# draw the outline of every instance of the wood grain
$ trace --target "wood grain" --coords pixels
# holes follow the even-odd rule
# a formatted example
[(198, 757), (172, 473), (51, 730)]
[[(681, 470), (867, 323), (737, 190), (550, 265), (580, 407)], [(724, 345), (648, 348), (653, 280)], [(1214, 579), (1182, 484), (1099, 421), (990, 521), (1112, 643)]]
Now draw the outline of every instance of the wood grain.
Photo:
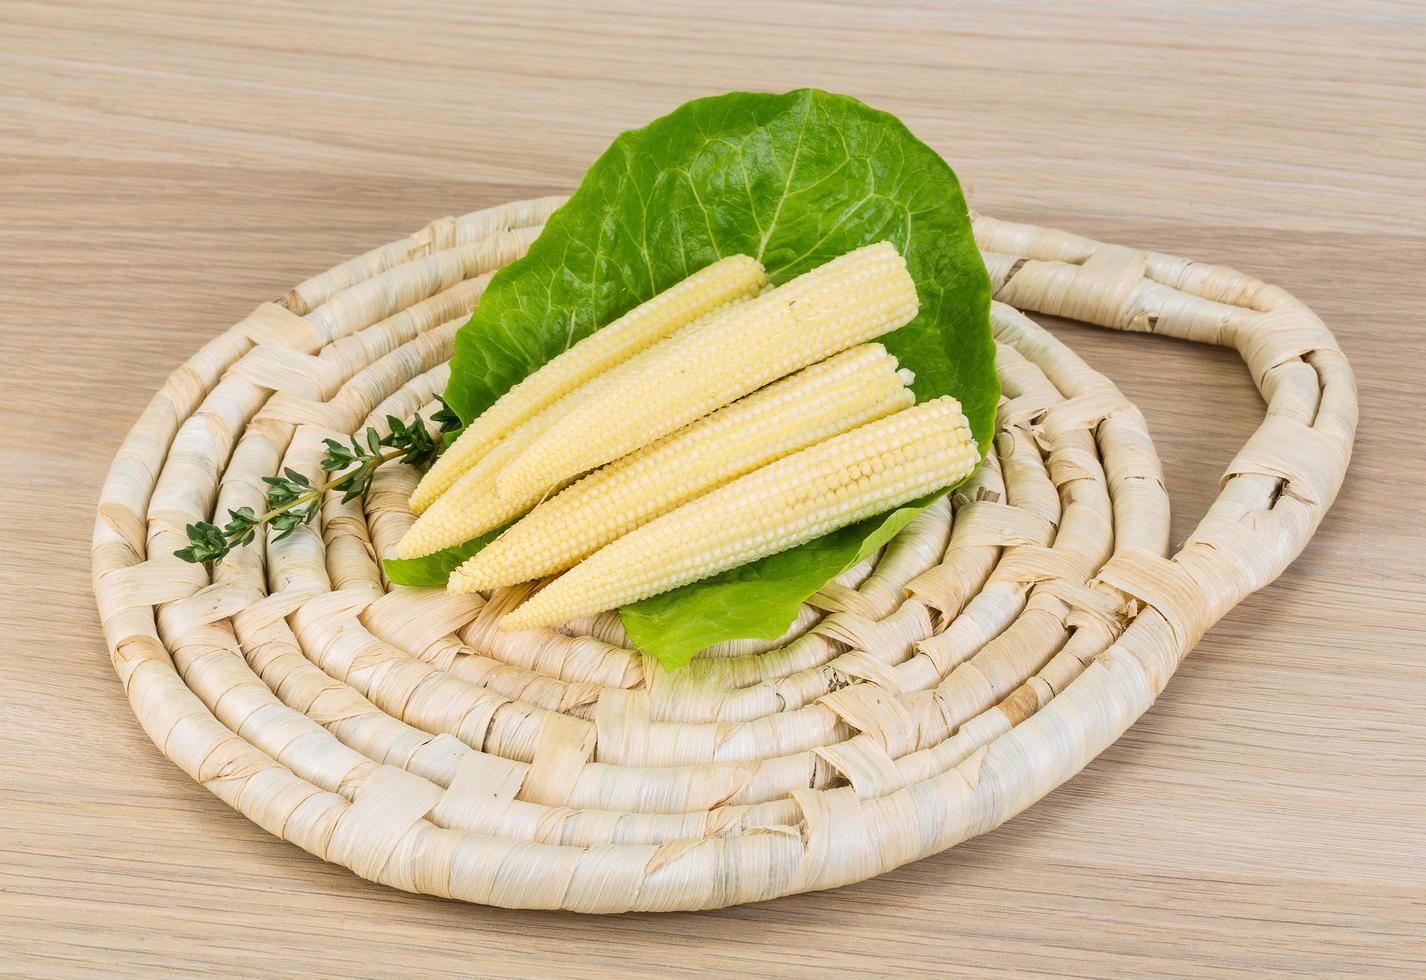
[[(39, 975), (190, 973), (413, 974), (943, 972), (1200, 975), (1238, 972), (1404, 974), (1426, 969), (1426, 465), (1420, 449), (1426, 258), (1426, 16), (1411, 3), (1144, 8), (1133, 4), (875, 5), (766, 2), (755, 6), (517, 3), (468, 5), (250, 4), (224, 12), (181, 2), (69, 6), (10, 1), (0, 11), (0, 462), (0, 970)], [(1359, 377), (1363, 420), (1349, 482), (1317, 538), (1280, 581), (1247, 601), (1209, 634), (1151, 712), (1078, 777), (1006, 827), (935, 858), (852, 888), (708, 914), (597, 919), (463, 907), (373, 886), (269, 837), (188, 780), (139, 731), (108, 664), (88, 590), (87, 544), (95, 491), (121, 435), (165, 375), (203, 341), (303, 277), (441, 215), (568, 188), (613, 134), (701, 93), (807, 84), (848, 92), (896, 113), (956, 166), (983, 210), (1238, 267), (1294, 291), (1335, 329)], [(1236, 357), (1171, 341), (1051, 325), (1143, 406), (1168, 471), (1177, 541), (1209, 503), (1220, 471), (1256, 424), (1258, 399)]]

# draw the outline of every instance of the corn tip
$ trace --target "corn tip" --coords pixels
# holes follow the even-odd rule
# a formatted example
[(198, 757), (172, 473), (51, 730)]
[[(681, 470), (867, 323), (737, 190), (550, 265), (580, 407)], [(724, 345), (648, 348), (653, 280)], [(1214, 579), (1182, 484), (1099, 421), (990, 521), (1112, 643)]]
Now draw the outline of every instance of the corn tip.
[(541, 624), (537, 622), (525, 622), (528, 616), (521, 618), (520, 613), (525, 608), (523, 604), (505, 615), (496, 624), (498, 629), (508, 632), (518, 632), (536, 628)]

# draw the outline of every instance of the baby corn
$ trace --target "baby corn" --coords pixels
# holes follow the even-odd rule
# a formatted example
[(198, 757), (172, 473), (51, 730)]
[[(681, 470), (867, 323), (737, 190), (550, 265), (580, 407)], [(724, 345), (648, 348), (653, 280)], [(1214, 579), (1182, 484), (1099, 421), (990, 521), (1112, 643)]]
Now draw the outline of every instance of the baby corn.
[(947, 396), (908, 408), (771, 463), (659, 517), (598, 550), (501, 619), (501, 628), (515, 630), (559, 624), (572, 618), (624, 605), (781, 551), (959, 481), (973, 471), (979, 454), (957, 400)]
[(406, 559), (420, 557), (469, 540), (503, 524), (536, 504), (539, 498), (502, 500), (495, 494), (495, 474), (510, 460), (525, 448), (560, 415), (563, 402), (556, 402), (510, 432), (467, 470), (419, 516), (395, 547), (395, 558)]
[(583, 472), (612, 461), (779, 378), (837, 352), (900, 327), (914, 318), (919, 307), (915, 285), (894, 246), (886, 241), (845, 254), (789, 282), (656, 344), (636, 363), (625, 363), (599, 379), (597, 392), (554, 424), (496, 477), (500, 496), (518, 500), (538, 495)]
[(588, 475), (533, 510), (454, 572), (449, 586), (455, 591), (474, 592), (535, 579), (566, 569), (613, 540), (712, 489), (779, 458), (910, 406), (909, 372), (897, 371), (897, 360), (879, 344), (866, 344), (843, 352), (762, 389)]
[(711, 264), (570, 347), (514, 387), (474, 420), (426, 473), (411, 497), (412, 511), (419, 515), (496, 444), (523, 422), (579, 386), (731, 301), (756, 295), (767, 280), (761, 264), (748, 256), (734, 255)]
[[(501, 498), (496, 494), (495, 479), (501, 469), (526, 449), (557, 420), (596, 390), (599, 378), (573, 390), (518, 426), (492, 446), (419, 516), (395, 548), (395, 558), (420, 557), (469, 540), (511, 520), (539, 503), (545, 494), (531, 491), (519, 497)], [(651, 351), (646, 349), (630, 358), (630, 364), (650, 356)], [(729, 301), (728, 306), (747, 301), (743, 296)], [(558, 491), (569, 479), (550, 492)]]

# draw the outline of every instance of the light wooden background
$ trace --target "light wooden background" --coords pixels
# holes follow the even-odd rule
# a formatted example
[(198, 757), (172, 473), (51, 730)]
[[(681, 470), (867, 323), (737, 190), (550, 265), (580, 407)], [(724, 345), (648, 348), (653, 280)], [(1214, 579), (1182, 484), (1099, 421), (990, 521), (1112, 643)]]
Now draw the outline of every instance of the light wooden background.
[[(624, 3), (604, 9), (556, 3), (52, 4), (0, 2), (0, 955), (0, 973), (296, 972), (329, 975), (863, 972), (982, 971), (1200, 975), (1225, 972), (1405, 974), (1426, 969), (1426, 463), (1422, 448), (1426, 369), (1426, 13), (1421, 4), (1083, 4)], [(594, 919), (469, 907), (389, 892), (267, 836), (188, 780), (137, 729), (108, 664), (89, 596), (87, 546), (97, 485), (127, 426), (168, 372), (205, 340), (297, 280), (442, 215), (571, 187), (609, 138), (692, 97), (737, 88), (782, 90), (807, 83), (847, 92), (899, 114), (958, 168), (981, 210), (1233, 265), (1294, 290), (1335, 328), (1361, 380), (1362, 428), (1347, 488), (1299, 563), (1213, 630), (1146, 717), (1075, 780), (1000, 831), (859, 887), (715, 913)], [(1261, 405), (1233, 355), (1170, 341), (1054, 326), (1143, 405), (1167, 468), (1179, 540), (1206, 506), (1222, 468), (1256, 423)]]

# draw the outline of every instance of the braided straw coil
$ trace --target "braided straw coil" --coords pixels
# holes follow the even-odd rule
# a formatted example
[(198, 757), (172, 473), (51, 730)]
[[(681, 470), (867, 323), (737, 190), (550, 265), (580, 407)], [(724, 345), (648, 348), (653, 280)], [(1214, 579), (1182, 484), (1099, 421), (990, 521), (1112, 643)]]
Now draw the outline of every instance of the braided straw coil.
[[(1300, 552), (1335, 496), (1347, 466), (1357, 414), (1352, 374), (1333, 337), (1312, 312), (1284, 291), (1226, 269), (978, 216), (975, 229), (994, 283), (993, 324), (1004, 396), (994, 450), (969, 484), (919, 517), (883, 552), (820, 591), (781, 641), (723, 643), (672, 676), (628, 645), (615, 614), (547, 630), (502, 634), (493, 624), (525, 594), (519, 587), (486, 598), (388, 586), (377, 562), (413, 521), (406, 502), (418, 474), (400, 464), (381, 467), (365, 500), (325, 499), (318, 521), (282, 541), (260, 538), (210, 572), (172, 557), (189, 523), (263, 502), (262, 476), (286, 467), (316, 477), (324, 439), (426, 409), (445, 384), (454, 336), (493, 270), (521, 255), (560, 200), (542, 198), (448, 219), (310, 279), (208, 343), (166, 381), (120, 448), (102, 492), (93, 543), (94, 588), (113, 662), (139, 721), (160, 749), (202, 785), (269, 831), (365, 877), (400, 888), (493, 905), (603, 912), (710, 908), (857, 882), (996, 827), (1076, 773), (1145, 711), (1200, 635), (1243, 597), (1272, 580)], [(1169, 502), (1142, 414), (1113, 386), (1019, 309), (1237, 348), (1267, 402), (1267, 419), (1228, 467), (1219, 497), (1181, 551), (1168, 558)]]

